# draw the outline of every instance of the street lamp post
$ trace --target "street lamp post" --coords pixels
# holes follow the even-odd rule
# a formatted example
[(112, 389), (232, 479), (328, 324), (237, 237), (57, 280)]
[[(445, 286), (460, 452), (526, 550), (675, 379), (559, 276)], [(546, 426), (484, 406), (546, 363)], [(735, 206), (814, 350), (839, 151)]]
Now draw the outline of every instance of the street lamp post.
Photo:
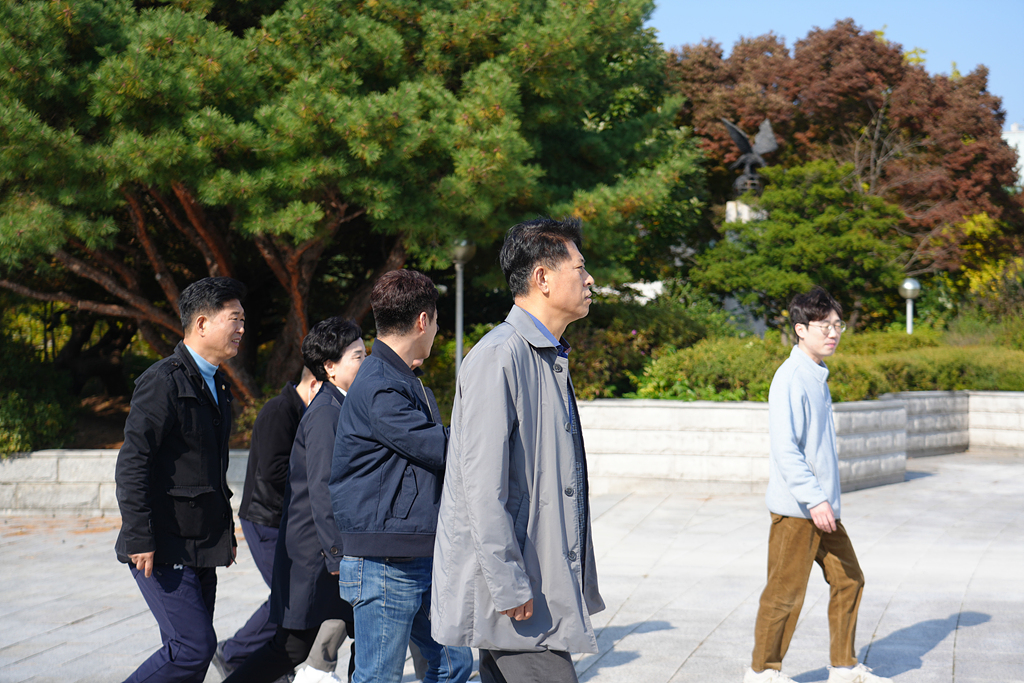
[(460, 370), (463, 357), (463, 341), (464, 331), (463, 327), (464, 309), (464, 266), (474, 257), (476, 250), (476, 245), (468, 240), (457, 240), (452, 252), (452, 259), (455, 265), (456, 273), (456, 339), (455, 372), (457, 378)]
[(921, 285), (915, 278), (906, 278), (901, 284), (899, 288), (899, 293), (906, 299), (907, 327), (907, 334), (913, 334), (913, 301), (921, 294)]

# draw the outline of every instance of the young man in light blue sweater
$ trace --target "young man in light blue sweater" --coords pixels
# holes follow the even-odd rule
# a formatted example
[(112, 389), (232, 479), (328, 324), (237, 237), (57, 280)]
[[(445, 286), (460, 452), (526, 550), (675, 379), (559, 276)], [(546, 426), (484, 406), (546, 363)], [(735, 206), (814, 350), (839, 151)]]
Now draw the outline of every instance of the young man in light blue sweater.
[(793, 680), (780, 671), (799, 617), (811, 569), (816, 561), (830, 586), (829, 616), (830, 654), (829, 683), (892, 683), (890, 679), (877, 676), (855, 659), (854, 642), (858, 610), (865, 582), (851, 542), (840, 520), (840, 483), (831, 398), (827, 382), (830, 373), (822, 360), (833, 355), (845, 328), (840, 304), (820, 286), (793, 298), (789, 307), (790, 320), (799, 341), (773, 378), (769, 393), (770, 465), (766, 502), (771, 514), (767, 584), (760, 598), (751, 668), (745, 674), (744, 683), (785, 683)]

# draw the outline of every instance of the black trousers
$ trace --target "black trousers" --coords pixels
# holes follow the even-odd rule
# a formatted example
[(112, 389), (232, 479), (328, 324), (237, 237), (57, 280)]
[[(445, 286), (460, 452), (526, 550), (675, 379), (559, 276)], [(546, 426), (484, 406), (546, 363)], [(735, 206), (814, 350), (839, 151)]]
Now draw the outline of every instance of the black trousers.
[(577, 683), (578, 679), (569, 652), (547, 650), (537, 652), (531, 651), (510, 651), (481, 649), (479, 670), (481, 683)]

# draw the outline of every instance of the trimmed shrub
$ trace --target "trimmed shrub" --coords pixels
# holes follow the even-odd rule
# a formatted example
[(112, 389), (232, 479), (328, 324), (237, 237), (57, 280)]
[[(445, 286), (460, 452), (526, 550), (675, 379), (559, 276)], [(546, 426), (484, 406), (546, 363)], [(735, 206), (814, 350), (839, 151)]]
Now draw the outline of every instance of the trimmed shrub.
[(693, 401), (700, 400), (725, 401), (766, 401), (771, 380), (775, 371), (789, 354), (789, 349), (780, 342), (777, 335), (768, 334), (764, 340), (756, 338), (706, 339), (689, 348), (665, 354), (653, 361), (644, 372), (634, 396), (638, 398), (655, 398)]
[[(827, 362), (830, 372), (829, 383), (833, 401), (851, 401), (872, 399), (889, 392), (934, 390), (987, 390), (1024, 391), (1024, 351), (988, 346), (967, 347), (923, 346), (895, 352), (860, 355), (841, 351)], [(771, 379), (791, 350), (769, 335), (766, 340), (706, 340), (689, 349), (678, 351), (655, 360), (644, 373), (635, 396), (641, 398), (726, 401), (746, 400), (766, 402)], [(870, 337), (863, 348), (889, 348), (889, 341), (872, 344)]]

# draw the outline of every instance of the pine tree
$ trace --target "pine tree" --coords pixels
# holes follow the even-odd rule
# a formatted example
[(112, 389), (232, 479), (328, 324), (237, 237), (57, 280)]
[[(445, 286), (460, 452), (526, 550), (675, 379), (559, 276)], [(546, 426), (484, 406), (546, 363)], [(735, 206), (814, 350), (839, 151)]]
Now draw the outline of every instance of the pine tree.
[(309, 308), (361, 318), (368, 310), (368, 296), (376, 276), (407, 264), (429, 269), (447, 265), (447, 247), (456, 236), (492, 243), (515, 221), (542, 213), (574, 212), (588, 218), (597, 254), (609, 273), (660, 272), (671, 265), (661, 247), (696, 227), (702, 205), (700, 172), (693, 142), (673, 122), (679, 100), (666, 100), (663, 51), (643, 24), (653, 5), (647, 0), (506, 2), (502, 0), (254, 1), (240, 5), (222, 0), (161, 2), (118, 0), (28, 1), (0, 5), (0, 288), (101, 315), (133, 319), (149, 344), (165, 354), (181, 333), (176, 302), (181, 287), (204, 274), (236, 276), (250, 286), (245, 349), (228, 369), (245, 399), (260, 393), (254, 373), (257, 348), (273, 341), (266, 383), (277, 385), (298, 373), (299, 342), (309, 326)]

